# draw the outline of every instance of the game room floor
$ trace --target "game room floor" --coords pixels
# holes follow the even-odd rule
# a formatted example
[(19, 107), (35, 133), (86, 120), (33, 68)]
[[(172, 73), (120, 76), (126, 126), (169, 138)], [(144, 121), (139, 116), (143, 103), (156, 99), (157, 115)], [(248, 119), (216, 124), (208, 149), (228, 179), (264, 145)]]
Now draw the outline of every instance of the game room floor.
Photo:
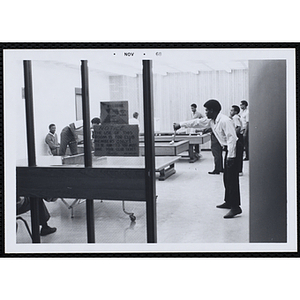
[[(156, 181), (157, 205), (157, 227), (158, 243), (249, 243), (249, 162), (244, 162), (243, 176), (240, 176), (241, 203), (243, 214), (232, 219), (224, 219), (223, 216), (229, 211), (225, 209), (217, 209), (216, 205), (221, 204), (224, 198), (223, 175), (209, 175), (208, 171), (213, 171), (213, 158), (210, 151), (202, 151), (202, 158), (194, 163), (189, 163), (187, 158), (180, 159), (175, 165), (176, 173), (164, 181)], [(129, 218), (123, 211), (121, 201), (106, 201), (94, 200), (96, 243), (146, 243), (146, 215), (144, 202), (125, 202), (125, 210), (134, 212), (137, 221), (132, 223)], [(57, 232), (41, 238), (41, 243), (87, 243), (86, 233), (85, 202), (83, 201), (74, 208), (74, 218), (71, 218), (71, 211), (60, 199), (55, 202), (45, 202), (50, 213), (49, 225), (57, 227)], [(17, 243), (30, 243), (31, 241), (24, 225), (19, 222), (17, 233)], [(30, 222), (30, 212), (23, 214), (22, 216)], [(72, 203), (75, 199), (65, 199), (68, 203)]]

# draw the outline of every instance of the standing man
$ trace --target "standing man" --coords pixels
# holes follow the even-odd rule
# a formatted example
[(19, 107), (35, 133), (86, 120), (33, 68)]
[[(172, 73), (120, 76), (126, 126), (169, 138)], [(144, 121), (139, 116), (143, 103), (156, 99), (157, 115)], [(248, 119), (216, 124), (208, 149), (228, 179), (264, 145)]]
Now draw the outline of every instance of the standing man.
[(213, 175), (217, 174), (217, 175), (224, 171), (223, 164), (223, 158), (222, 154), (223, 148), (220, 144), (218, 140), (213, 132), (211, 128), (208, 128), (203, 130), (203, 133), (206, 133), (211, 132), (211, 148), (212, 154), (214, 158), (214, 169), (213, 171), (209, 171), (208, 174), (212, 174)]
[(240, 106), (242, 110), (241, 114), (242, 128), (241, 133), (243, 134), (244, 148), (245, 152), (245, 156), (244, 160), (247, 161), (249, 160), (249, 119), (248, 102), (244, 100), (242, 100)]
[(94, 128), (99, 125), (101, 125), (101, 119), (98, 117), (94, 117), (91, 121), (91, 145), (93, 152), (95, 149), (94, 144), (95, 136), (95, 132)]
[(178, 130), (182, 127), (191, 127), (203, 129), (210, 127), (221, 145), (221, 146), (225, 147), (224, 172), (223, 178), (225, 190), (224, 204), (217, 205), (217, 208), (231, 209), (223, 218), (232, 218), (237, 215), (242, 213), (242, 209), (240, 207), (240, 191), (239, 184), (238, 163), (236, 158), (238, 151), (241, 151), (241, 147), (237, 143), (238, 139), (233, 122), (229, 117), (220, 113), (221, 109), (221, 105), (217, 100), (211, 99), (204, 104), (207, 119), (197, 119), (173, 124), (174, 130)]
[(129, 124), (132, 125), (138, 125), (138, 128), (140, 124), (139, 123), (138, 116), (139, 116), (138, 112), (134, 112), (133, 114), (133, 118), (130, 118), (129, 120)]
[(54, 155), (58, 155), (57, 151), (60, 146), (59, 146), (56, 132), (56, 128), (55, 124), (50, 124), (49, 127), (49, 131), (45, 138), (45, 142), (48, 146), (53, 156)]
[(199, 119), (204, 117), (201, 113), (197, 111), (197, 106), (194, 102), (192, 105), (191, 103), (191, 109), (192, 113), (191, 115), (192, 119)]
[(101, 119), (98, 117), (94, 117), (91, 121), (91, 136), (93, 141), (94, 137), (94, 126), (102, 124), (101, 123)]
[[(236, 132), (240, 146), (243, 150), (243, 136), (241, 133), (242, 123), (239, 114), (240, 113), (240, 109), (237, 105), (233, 105), (230, 112), (230, 117), (233, 121), (235, 126)], [(239, 157), (238, 155), (237, 157), (238, 163), (239, 175), (242, 176), (243, 174), (243, 151), (244, 150), (238, 152)]]
[[(191, 103), (191, 111), (192, 111), (191, 115), (191, 119), (200, 119), (204, 117), (201, 113), (197, 111), (197, 106), (194, 102), (192, 105)], [(196, 144), (194, 147), (194, 153), (198, 159), (200, 156), (200, 149), (199, 144)]]

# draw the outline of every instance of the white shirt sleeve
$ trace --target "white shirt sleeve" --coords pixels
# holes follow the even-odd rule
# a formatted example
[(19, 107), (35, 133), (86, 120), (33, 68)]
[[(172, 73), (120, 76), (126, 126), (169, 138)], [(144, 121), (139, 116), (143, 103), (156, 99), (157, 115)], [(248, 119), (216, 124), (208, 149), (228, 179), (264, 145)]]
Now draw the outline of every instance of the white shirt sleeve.
[(209, 121), (210, 120), (206, 118), (203, 118), (199, 119), (194, 119), (186, 121), (181, 122), (179, 123), (181, 127), (190, 128), (197, 128), (202, 129), (209, 128), (210, 126)]

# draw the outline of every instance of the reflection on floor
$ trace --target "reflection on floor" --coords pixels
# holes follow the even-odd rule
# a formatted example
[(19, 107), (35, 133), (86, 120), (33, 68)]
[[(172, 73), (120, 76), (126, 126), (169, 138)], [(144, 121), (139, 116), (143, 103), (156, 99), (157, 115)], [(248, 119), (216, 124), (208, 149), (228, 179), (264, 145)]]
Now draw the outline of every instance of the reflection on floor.
[[(228, 209), (217, 209), (215, 205), (223, 203), (224, 194), (223, 175), (209, 175), (207, 171), (213, 171), (213, 160), (211, 152), (202, 150), (202, 158), (196, 162), (191, 164), (183, 157), (175, 166), (177, 172), (165, 181), (156, 181), (157, 198), (157, 215), (158, 243), (247, 243), (249, 239), (249, 161), (244, 162), (243, 176), (239, 176), (243, 214), (233, 219), (224, 219), (223, 215), (227, 213)], [(146, 243), (146, 227), (145, 202), (126, 202), (126, 210), (134, 213), (137, 218), (136, 223), (132, 223), (127, 215), (123, 213), (121, 201), (105, 201), (94, 200), (96, 243)], [(74, 218), (71, 218), (71, 212), (60, 199), (55, 202), (46, 204), (51, 215), (49, 225), (57, 227), (56, 233), (41, 238), (41, 243), (87, 243), (86, 230), (85, 207), (84, 202), (74, 208)], [(19, 223), (17, 234), (17, 243), (31, 243), (30, 239), (23, 224)], [(21, 215), (30, 222), (30, 212)], [(66, 199), (70, 204), (74, 199)]]

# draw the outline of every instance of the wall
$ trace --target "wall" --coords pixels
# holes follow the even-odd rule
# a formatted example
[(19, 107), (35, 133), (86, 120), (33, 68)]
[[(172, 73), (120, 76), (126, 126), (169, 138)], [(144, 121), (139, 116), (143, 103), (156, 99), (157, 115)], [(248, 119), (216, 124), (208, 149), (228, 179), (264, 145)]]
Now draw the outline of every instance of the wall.
[[(76, 121), (75, 102), (75, 87), (81, 87), (81, 81), (80, 64), (78, 64), (78, 68), (74, 68), (51, 62), (39, 61), (32, 61), (33, 92), (34, 110), (34, 118), (36, 153), (37, 157), (46, 154), (46, 148), (44, 143), (44, 139), (48, 131), (48, 127), (51, 122), (56, 124), (58, 137), (60, 140), (60, 133), (63, 128), (70, 123)], [(25, 99), (22, 99), (22, 87), (24, 87), (23, 70), (23, 63), (21, 60), (8, 62), (7, 68), (8, 74), (6, 88), (6, 102), (15, 102), (15, 113), (16, 119), (11, 121), (12, 127), (14, 122), (17, 127), (15, 134), (18, 142), (16, 152), (16, 159), (22, 159), (27, 158), (26, 129), (25, 112)], [(109, 81), (108, 77), (94, 72), (89, 72), (90, 110), (91, 118), (95, 116), (99, 116), (100, 110), (100, 101), (109, 99)]]
[[(228, 115), (232, 104), (239, 104), (242, 99), (248, 99), (248, 70), (234, 70), (230, 73), (223, 71), (200, 72), (199, 74), (187, 73), (170, 73), (165, 76), (161, 75), (154, 75), (153, 89), (154, 109), (154, 117), (160, 119), (160, 123), (161, 131), (172, 131), (172, 123), (180, 121), (190, 119), (191, 115), (190, 105), (195, 102), (198, 106), (198, 110), (204, 114), (204, 109), (203, 104), (209, 99), (214, 98), (220, 101), (223, 107), (222, 112)], [(139, 76), (132, 78), (125, 76), (110, 76), (110, 91), (111, 99), (116, 100), (126, 99), (130, 101), (131, 113), (136, 109), (142, 109), (142, 78)]]
[[(160, 131), (169, 132), (173, 132), (172, 123), (187, 120), (191, 118), (191, 113), (190, 104), (196, 103), (200, 112), (205, 116), (203, 104), (209, 99), (214, 98), (219, 100), (222, 106), (222, 113), (228, 115), (232, 105), (235, 104), (239, 105), (242, 99), (248, 100), (248, 70), (233, 70), (229, 73), (225, 71), (214, 71), (200, 72), (199, 74), (189, 73), (169, 73), (166, 75), (159, 75), (155, 74), (153, 77), (153, 86), (154, 116), (158, 121), (158, 127)], [(141, 131), (143, 131), (143, 98), (142, 76), (138, 75), (137, 77), (119, 76), (110, 76), (110, 94), (112, 100), (129, 100), (129, 110), (131, 116), (134, 111), (140, 112), (140, 117)], [(202, 149), (210, 148), (210, 142), (202, 145)]]
[(109, 76), (110, 88), (110, 100), (114, 101), (126, 100), (128, 101), (129, 118), (132, 118), (134, 112), (138, 112), (139, 114), (140, 131), (143, 132), (144, 130), (143, 104), (142, 85), (142, 75), (138, 75), (136, 77), (122, 76)]
[(249, 145), (250, 155), (250, 242), (287, 242), (287, 216), (286, 153), (286, 60), (273, 61), (249, 61), (249, 73), (251, 109), (249, 123), (250, 127), (249, 131), (250, 137)]

